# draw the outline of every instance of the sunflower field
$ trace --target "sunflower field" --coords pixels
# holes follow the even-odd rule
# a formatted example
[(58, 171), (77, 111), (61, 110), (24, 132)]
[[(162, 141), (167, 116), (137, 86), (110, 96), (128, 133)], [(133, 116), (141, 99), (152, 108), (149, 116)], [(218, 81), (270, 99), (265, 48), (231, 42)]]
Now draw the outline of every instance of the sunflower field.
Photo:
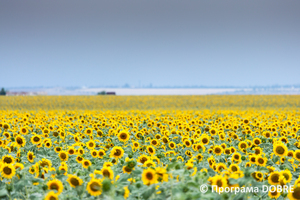
[[(233, 96), (208, 95), (204, 96), (68, 96), (0, 97), (0, 199), (44, 199), (48, 200), (65, 199), (156, 199), (215, 199), (300, 199), (300, 95)], [(256, 190), (245, 192), (234, 192), (246, 187), (256, 187), (261, 188), (265, 186), (274, 188), (268, 191)], [(291, 191), (280, 190), (286, 186), (294, 186)], [(230, 191), (225, 192), (227, 187)]]

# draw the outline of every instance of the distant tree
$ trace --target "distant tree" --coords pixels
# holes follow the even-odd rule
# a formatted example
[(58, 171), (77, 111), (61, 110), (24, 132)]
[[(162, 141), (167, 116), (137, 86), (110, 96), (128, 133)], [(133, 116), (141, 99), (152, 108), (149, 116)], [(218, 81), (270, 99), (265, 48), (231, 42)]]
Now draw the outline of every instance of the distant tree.
[(106, 92), (104, 91), (100, 91), (102, 92), (98, 92), (97, 95), (106, 95)]
[(6, 93), (6, 92), (4, 88), (2, 88), (0, 92), (0, 95), (4, 95), (5, 97)]

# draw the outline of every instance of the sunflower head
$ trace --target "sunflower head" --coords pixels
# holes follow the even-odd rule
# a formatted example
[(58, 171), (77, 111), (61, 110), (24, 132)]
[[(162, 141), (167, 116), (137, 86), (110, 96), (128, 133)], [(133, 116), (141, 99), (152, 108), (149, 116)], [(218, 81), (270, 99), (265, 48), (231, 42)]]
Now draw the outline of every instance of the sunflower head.
[(150, 168), (146, 169), (145, 169), (142, 174), (142, 180), (145, 185), (149, 185), (154, 184), (157, 182), (157, 175), (154, 169)]
[(102, 191), (102, 185), (101, 180), (93, 178), (92, 178), (87, 185), (87, 188), (86, 189), (90, 195), (94, 196), (98, 196), (101, 195)]
[(269, 184), (274, 185), (278, 185), (280, 181), (279, 180), (279, 179), (281, 175), (279, 172), (275, 171), (276, 172), (271, 172), (269, 178), (268, 176), (268, 180)]
[(11, 179), (15, 174), (15, 169), (13, 165), (12, 164), (8, 164), (6, 163), (2, 165), (1, 169), (1, 173), (2, 177), (9, 179)]
[(82, 179), (78, 177), (75, 175), (68, 175), (67, 183), (68, 181), (70, 185), (70, 186), (74, 188), (76, 188), (78, 186), (82, 185), (83, 183)]
[(48, 181), (47, 185), (49, 190), (53, 190), (58, 194), (62, 193), (63, 189), (63, 185), (61, 181), (57, 179), (52, 180)]

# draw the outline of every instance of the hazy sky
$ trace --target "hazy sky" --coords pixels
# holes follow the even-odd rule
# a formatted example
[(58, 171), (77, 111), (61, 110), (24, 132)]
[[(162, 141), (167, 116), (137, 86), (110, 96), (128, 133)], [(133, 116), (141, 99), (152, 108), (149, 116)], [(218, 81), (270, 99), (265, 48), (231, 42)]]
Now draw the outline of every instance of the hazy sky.
[(28, 0), (24, 1), (9, 0), (0, 2), (0, 87), (41, 86), (78, 86), (123, 85), (127, 83), (135, 86), (152, 84), (156, 86), (170, 85), (245, 86), (283, 84), (300, 84), (300, 1), (296, 0), (219, 0), (126, 0), (122, 1), (108, 0), (91, 0), (87, 1), (71, 0)]

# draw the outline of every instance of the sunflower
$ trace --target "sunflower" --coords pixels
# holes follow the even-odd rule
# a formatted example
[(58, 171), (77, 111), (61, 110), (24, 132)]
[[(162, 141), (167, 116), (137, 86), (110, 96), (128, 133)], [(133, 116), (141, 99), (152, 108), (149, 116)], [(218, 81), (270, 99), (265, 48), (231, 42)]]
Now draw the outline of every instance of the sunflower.
[(221, 155), (223, 152), (223, 148), (221, 146), (217, 145), (216, 145), (213, 150), (214, 154), (219, 155)]
[(167, 171), (166, 169), (161, 167), (159, 167), (155, 168), (155, 169), (158, 179), (159, 182), (168, 182), (168, 176)]
[(157, 139), (153, 139), (152, 141), (151, 139), (151, 145), (158, 146), (160, 144), (158, 140)]
[(130, 192), (127, 185), (126, 187), (125, 185), (124, 190), (124, 196), (123, 194), (124, 199), (127, 199), (129, 196)]
[(125, 173), (130, 174), (134, 168), (131, 168), (127, 166), (123, 166), (122, 171), (123, 169), (123, 173)]
[(191, 148), (192, 142), (189, 140), (185, 140), (184, 143), (185, 146), (189, 148), (190, 146)]
[(232, 161), (236, 163), (240, 163), (241, 161), (241, 157), (240, 153), (234, 153), (232, 156)]
[(93, 134), (93, 130), (90, 128), (86, 128), (88, 129), (85, 129), (84, 133), (87, 135), (89, 135), (89, 136)]
[(274, 143), (273, 149), (273, 153), (274, 151), (275, 155), (280, 156), (286, 156), (288, 151), (288, 148), (282, 143), (276, 143), (275, 145)]
[(263, 173), (259, 171), (255, 172), (254, 173), (254, 177), (256, 180), (261, 182), (262, 180), (263, 182)]
[(66, 175), (67, 175), (68, 168), (69, 167), (65, 165), (61, 165), (59, 168), (60, 171), (63, 171), (63, 174)]
[(291, 150), (289, 150), (287, 154), (288, 157), (294, 157), (294, 152)]
[(268, 159), (266, 158), (261, 157), (263, 156), (257, 156), (256, 160), (256, 164), (259, 166), (265, 167), (267, 163)]
[(76, 157), (76, 161), (79, 163), (81, 163), (83, 161), (83, 157), (79, 155)]
[(198, 151), (198, 153), (201, 149), (203, 153), (204, 151), (205, 153), (206, 148), (202, 145), (204, 144), (198, 143), (194, 145), (193, 146), (194, 151)]
[(24, 169), (24, 165), (21, 163), (16, 163), (14, 166), (16, 170), (23, 170)]
[(83, 148), (81, 146), (78, 150), (78, 153), (81, 155), (83, 155), (85, 152)]
[(96, 145), (94, 141), (92, 140), (88, 141), (86, 144), (87, 148), (91, 150), (92, 149), (94, 149)]
[(36, 145), (40, 144), (42, 140), (40, 136), (39, 135), (35, 135), (31, 137), (31, 140), (32, 144)]
[(149, 154), (153, 156), (154, 155), (156, 151), (154, 150), (156, 149), (151, 146), (147, 146), (147, 150)]
[(287, 183), (291, 182), (292, 178), (292, 176), (291, 172), (287, 169), (285, 170), (280, 172), (283, 177), (284, 175), (284, 179), (285, 178)]
[(261, 139), (259, 138), (254, 138), (253, 141), (254, 145), (257, 146), (261, 144)]
[(152, 160), (148, 160), (142, 165), (145, 167), (156, 167), (156, 165)]
[(10, 125), (8, 123), (4, 123), (2, 127), (6, 130), (10, 129)]
[(15, 169), (13, 165), (11, 164), (6, 164), (6, 163), (2, 165), (1, 169), (1, 173), (2, 177), (9, 179), (11, 179), (15, 174)]
[(184, 160), (182, 156), (178, 156), (177, 159), (177, 161), (179, 161), (183, 162)]
[(274, 189), (273, 189), (268, 192), (268, 196), (273, 199), (273, 198), (276, 199), (280, 197), (280, 192), (277, 191), (277, 188), (276, 188)]
[(104, 162), (103, 167), (109, 167), (113, 166), (113, 163), (109, 162)]
[(44, 143), (45, 147), (47, 148), (51, 148), (52, 144), (52, 142), (50, 141), (48, 141)]
[(281, 175), (279, 172), (275, 171), (276, 172), (271, 172), (268, 178), (268, 180), (269, 184), (274, 185), (278, 185), (279, 183), (279, 179)]
[(102, 157), (106, 155), (106, 154), (104, 150), (102, 149), (100, 149), (97, 154), (98, 154), (99, 159), (100, 158), (104, 158)]
[(209, 130), (210, 134), (213, 136), (217, 134), (217, 130), (214, 128), (213, 128)]
[(74, 188), (76, 188), (78, 186), (82, 185), (83, 183), (82, 179), (78, 177), (75, 175), (68, 175), (67, 183), (68, 181), (70, 185), (70, 186)]
[(101, 173), (103, 176), (104, 177), (108, 178), (112, 180), (114, 176), (114, 174), (111, 168), (109, 167), (103, 167), (101, 171)]
[(255, 155), (250, 155), (249, 158), (249, 160), (251, 164), (255, 164), (256, 162), (256, 160), (257, 156)]
[(244, 141), (243, 141), (241, 142), (240, 142), (238, 146), (240, 150), (244, 150), (244, 149), (248, 148), (248, 143)]
[(296, 150), (295, 150), (294, 154), (294, 158), (298, 161), (300, 161), (300, 150), (298, 149)]
[(32, 165), (29, 169), (29, 173), (32, 174), (34, 174), (36, 172), (36, 168), (35, 165)]
[(229, 187), (228, 186), (227, 182), (228, 184), (228, 182), (226, 178), (220, 175), (215, 175), (217, 176), (212, 177), (211, 184), (212, 186), (216, 186), (216, 188), (217, 192), (221, 192), (220, 189), (221, 188)]
[(19, 135), (17, 136), (16, 136), (15, 140), (18, 147), (24, 147), (26, 143), (26, 141), (24, 137), (20, 135)]
[(226, 164), (222, 163), (218, 163), (217, 166), (216, 170), (219, 174), (220, 173), (225, 170), (227, 169)]
[(229, 171), (231, 172), (235, 172), (240, 170), (239, 166), (236, 164), (231, 164), (229, 167)]
[(263, 151), (260, 147), (256, 147), (253, 149), (256, 155), (261, 155)]
[(92, 157), (94, 158), (98, 157), (98, 151), (94, 149), (95, 150), (93, 150), (90, 152)]
[(6, 164), (14, 164), (15, 160), (13, 156), (9, 155), (4, 155), (2, 158), (2, 162)]
[(142, 180), (145, 185), (149, 185), (157, 183), (157, 175), (155, 171), (156, 170), (151, 169), (153, 168), (150, 168), (143, 170), (142, 176)]
[(111, 150), (110, 157), (114, 157), (115, 159), (122, 158), (124, 154), (124, 149), (123, 151), (122, 147), (116, 146)]
[(203, 145), (207, 145), (210, 141), (210, 137), (206, 134), (202, 134), (200, 140)]
[(132, 147), (135, 149), (138, 149), (139, 147), (139, 143), (137, 141), (133, 141), (132, 145), (133, 143)]
[(59, 153), (59, 157), (61, 161), (67, 161), (69, 156), (67, 152), (65, 151), (60, 151)]
[(45, 198), (45, 200), (58, 200), (58, 193), (57, 195), (54, 191), (50, 191), (49, 194), (48, 192)]
[(164, 136), (163, 135), (162, 139), (161, 139), (164, 144), (167, 144), (169, 141), (168, 137)]
[(93, 178), (92, 178), (87, 185), (87, 188), (86, 189), (90, 195), (94, 196), (98, 196), (101, 195), (102, 192), (101, 187), (102, 185), (100, 180)]
[(75, 154), (76, 150), (75, 151), (74, 147), (69, 147), (68, 150), (68, 154), (72, 155)]
[(60, 147), (55, 147), (54, 149), (56, 153), (58, 153), (63, 149)]
[(171, 149), (177, 148), (176, 147), (176, 145), (173, 141), (169, 143), (170, 150)]
[(42, 167), (47, 167), (49, 170), (51, 168), (52, 164), (50, 160), (43, 158), (43, 159), (39, 161), (39, 165)]
[(61, 181), (57, 179), (52, 180), (48, 181), (47, 185), (49, 190), (56, 190), (56, 194), (60, 195), (58, 194), (62, 193), (63, 189), (63, 185)]
[(6, 139), (10, 139), (11, 137), (10, 133), (8, 132), (4, 132), (3, 135), (4, 137), (5, 135)]
[(81, 164), (82, 164), (83, 167), (87, 169), (90, 165), (91, 166), (92, 163), (90, 163), (92, 162), (86, 159), (84, 159)]
[(289, 200), (300, 200), (300, 184), (295, 185), (297, 184), (295, 184), (294, 188), (292, 188), (292, 191), (289, 191), (288, 196), (287, 196)]
[(24, 135), (27, 135), (29, 131), (28, 130), (26, 127), (22, 127), (20, 130), (20, 133)]
[(122, 131), (120, 131), (119, 135), (118, 133), (118, 137), (119, 141), (123, 142), (127, 142), (129, 140), (130, 136), (129, 132), (124, 130)]

